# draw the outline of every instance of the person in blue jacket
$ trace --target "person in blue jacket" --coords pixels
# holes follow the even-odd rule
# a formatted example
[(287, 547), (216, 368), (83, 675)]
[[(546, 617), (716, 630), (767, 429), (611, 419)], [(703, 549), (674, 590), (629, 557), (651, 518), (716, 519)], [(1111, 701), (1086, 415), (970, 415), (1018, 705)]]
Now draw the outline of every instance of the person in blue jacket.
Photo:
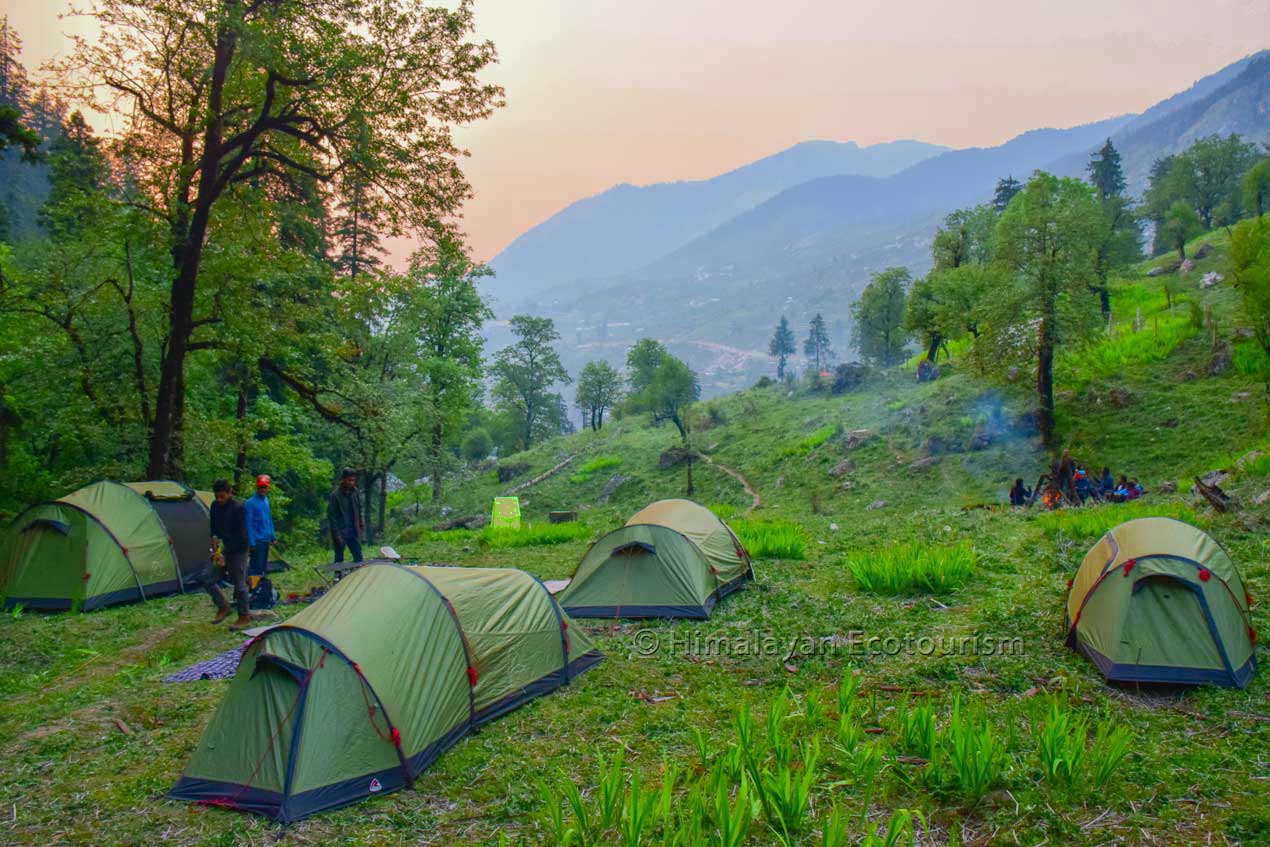
[(250, 555), (248, 571), (248, 575), (259, 576), (266, 574), (270, 546), (276, 539), (268, 496), (271, 486), (271, 476), (262, 473), (256, 479), (256, 494), (244, 502)]

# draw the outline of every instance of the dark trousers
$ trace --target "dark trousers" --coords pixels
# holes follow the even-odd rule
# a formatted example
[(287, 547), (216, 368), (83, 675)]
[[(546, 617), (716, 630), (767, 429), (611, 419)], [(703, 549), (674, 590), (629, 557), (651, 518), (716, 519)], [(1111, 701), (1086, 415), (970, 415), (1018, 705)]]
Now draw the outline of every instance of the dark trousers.
[(333, 537), (334, 549), (334, 563), (343, 563), (346, 546), (351, 555), (353, 563), (359, 563), (363, 561), (363, 555), (359, 535), (355, 532), (346, 532)]
[[(225, 567), (223, 574), (233, 584), (235, 603), (238, 614), (243, 617), (249, 615), (249, 599), (247, 585), (247, 552), (233, 554), (225, 554)], [(222, 575), (222, 570), (213, 564), (206, 569), (203, 581), (203, 586), (218, 609), (228, 609), (228, 604), (217, 583)]]
[(249, 576), (262, 576), (266, 574), (267, 570), (267, 564), (269, 559), (270, 543), (266, 542), (258, 542), (250, 549), (250, 558), (247, 572)]

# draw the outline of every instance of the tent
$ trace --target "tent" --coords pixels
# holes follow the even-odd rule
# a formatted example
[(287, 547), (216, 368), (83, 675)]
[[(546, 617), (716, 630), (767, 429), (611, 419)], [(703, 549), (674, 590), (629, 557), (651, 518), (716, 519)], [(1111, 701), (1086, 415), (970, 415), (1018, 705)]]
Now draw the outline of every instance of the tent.
[(537, 579), (519, 570), (402, 565), (376, 560), (349, 574), (318, 601), (250, 643), (227, 693), (170, 797), (255, 812), (285, 822), (408, 786), (446, 749), (477, 727), (565, 684), (602, 659)]
[(749, 554), (732, 530), (708, 509), (689, 500), (673, 499), (655, 502), (633, 515), (625, 526), (599, 539), (583, 558), (567, 587), (558, 596), (561, 606), (573, 617), (647, 617), (708, 618), (716, 602), (754, 577)]
[(1251, 600), (1230, 557), (1212, 537), (1188, 524), (1168, 518), (1150, 517), (1125, 522), (1105, 534), (1088, 553), (1069, 588), (1066, 616), (1069, 646), (1088, 656), (1108, 680), (1123, 682), (1201, 684), (1244, 688), (1255, 671), (1254, 632), (1248, 620)]
[(172, 481), (124, 483), (104, 481), (94, 483), (56, 500), (35, 504), (17, 516), (0, 541), (0, 587), (10, 608), (19, 603), (32, 609), (63, 610), (78, 606), (85, 611), (194, 588), (209, 558), (209, 525), (207, 509), (192, 489)]

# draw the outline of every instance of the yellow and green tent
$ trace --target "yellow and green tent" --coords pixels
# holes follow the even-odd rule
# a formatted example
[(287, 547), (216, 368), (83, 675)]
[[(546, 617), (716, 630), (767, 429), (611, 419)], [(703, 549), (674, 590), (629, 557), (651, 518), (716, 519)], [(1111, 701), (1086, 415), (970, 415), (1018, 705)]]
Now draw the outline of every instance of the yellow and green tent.
[(604, 658), (569, 620), (541, 582), (521, 570), (402, 565), (374, 561), (349, 574), (317, 602), (249, 643), (230, 687), (170, 797), (255, 812), (285, 823), (374, 795), (407, 788), (439, 755), (471, 730), (565, 684)]
[(58, 499), (33, 505), (17, 516), (0, 538), (0, 589), (9, 608), (19, 603), (32, 609), (63, 610), (77, 607), (86, 611), (110, 605), (134, 601), (196, 588), (209, 556), (209, 512), (193, 490), (180, 483), (169, 481), (132, 482), (98, 481)]
[(1106, 533), (1090, 550), (1069, 587), (1066, 617), (1068, 646), (1088, 656), (1108, 680), (1120, 682), (1202, 684), (1243, 688), (1255, 672), (1255, 633), (1249, 621), (1250, 598), (1239, 573), (1226, 551), (1202, 530), (1180, 521), (1162, 517), (1149, 517), (1125, 522)]
[(685, 499), (670, 499), (652, 503), (632, 516), (625, 526), (601, 538), (587, 552), (567, 586), (557, 595), (562, 607), (573, 617), (647, 617), (708, 618), (716, 602), (754, 577), (749, 554), (731, 528), (706, 507)]

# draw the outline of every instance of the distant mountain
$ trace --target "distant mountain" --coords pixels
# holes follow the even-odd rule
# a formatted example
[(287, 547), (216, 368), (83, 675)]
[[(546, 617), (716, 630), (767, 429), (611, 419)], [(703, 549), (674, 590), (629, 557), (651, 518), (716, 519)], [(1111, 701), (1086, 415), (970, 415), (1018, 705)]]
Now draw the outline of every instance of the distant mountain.
[[(1139, 195), (1145, 190), (1151, 165), (1157, 158), (1181, 152), (1200, 138), (1213, 135), (1239, 134), (1249, 140), (1270, 144), (1270, 50), (1264, 50), (1237, 62), (1198, 82), (1189, 89), (1154, 106), (1109, 136), (1120, 151), (1130, 193)], [(1053, 163), (1048, 169), (1063, 175), (1084, 176), (1089, 154), (1100, 144), (1098, 140), (1087, 150), (1071, 154)]]
[[(949, 151), (923, 159), (893, 174), (823, 174), (786, 188), (660, 253), (646, 252), (642, 264), (631, 252), (622, 255), (630, 270), (604, 275), (600, 261), (584, 277), (573, 264), (565, 284), (534, 287), (517, 301), (504, 298), (499, 312), (526, 311), (553, 317), (563, 338), (563, 359), (572, 372), (591, 358), (621, 363), (628, 345), (642, 336), (656, 337), (700, 371), (706, 395), (733, 390), (772, 370), (765, 350), (772, 326), (782, 313), (790, 319), (800, 339), (812, 314), (823, 312), (839, 357), (848, 358), (847, 310), (873, 271), (897, 264), (920, 276), (930, 266), (929, 247), (940, 217), (953, 209), (989, 200), (998, 179), (1010, 174), (1023, 181), (1037, 168), (1082, 177), (1090, 152), (1111, 136), (1120, 150), (1132, 186), (1140, 189), (1152, 160), (1210, 134), (1236, 132), (1253, 139), (1270, 141), (1270, 52), (1244, 59), (1137, 115), (1127, 115), (1068, 129), (1033, 130), (996, 147)], [(561, 257), (589, 249), (580, 228), (557, 221), (551, 240)], [(489, 340), (495, 350), (506, 341), (496, 327)]]
[(820, 177), (843, 174), (887, 176), (949, 148), (913, 141), (898, 141), (862, 147), (853, 142), (809, 141), (710, 179), (655, 184), (643, 187), (622, 184), (573, 204), (520, 236), (490, 262), (497, 272), (487, 291), (503, 304), (529, 299), (551, 286), (619, 275), (633, 270), (673, 250), (790, 187)]

